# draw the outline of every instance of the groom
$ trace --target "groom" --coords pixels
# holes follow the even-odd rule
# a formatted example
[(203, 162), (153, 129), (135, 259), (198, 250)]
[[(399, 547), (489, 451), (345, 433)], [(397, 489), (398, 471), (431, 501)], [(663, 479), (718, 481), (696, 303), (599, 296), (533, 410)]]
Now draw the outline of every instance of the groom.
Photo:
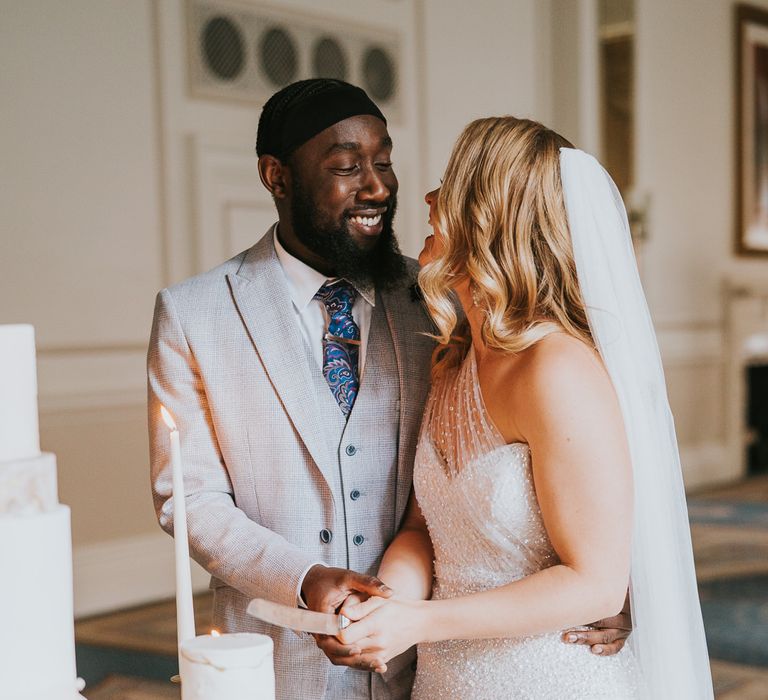
[[(257, 142), (260, 178), (274, 199), (279, 219), (253, 247), (210, 271), (159, 292), (148, 354), (150, 445), (154, 502), (161, 526), (171, 533), (173, 507), (166, 431), (159, 422), (159, 407), (164, 404), (176, 418), (182, 437), (189, 539), (193, 557), (212, 574), (215, 626), (225, 632), (246, 631), (266, 633), (274, 639), (278, 699), (308, 698), (382, 700), (409, 698), (415, 661), (413, 650), (391, 661), (383, 676), (355, 668), (356, 662), (336, 640), (323, 638), (318, 642), (336, 665), (331, 665), (310, 637), (271, 626), (245, 615), (249, 599), (260, 596), (286, 605), (333, 611), (349, 593), (388, 595), (375, 575), (383, 552), (399, 527), (409, 495), (417, 434), (428, 389), (432, 341), (425, 335), (432, 327), (415, 290), (417, 264), (401, 256), (392, 230), (398, 184), (390, 160), (392, 145), (383, 114), (361, 89), (336, 80), (313, 79), (286, 86), (266, 102), (259, 124)], [(581, 642), (598, 643), (608, 654), (621, 647), (624, 635), (618, 630), (579, 634)]]

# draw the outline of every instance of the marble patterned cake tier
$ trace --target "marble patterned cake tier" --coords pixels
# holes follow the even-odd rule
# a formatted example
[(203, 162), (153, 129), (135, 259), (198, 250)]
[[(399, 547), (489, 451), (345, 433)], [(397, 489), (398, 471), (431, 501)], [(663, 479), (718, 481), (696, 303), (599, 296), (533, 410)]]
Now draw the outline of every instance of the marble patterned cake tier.
[(51, 512), (58, 507), (56, 456), (50, 453), (43, 453), (36, 457), (5, 462), (0, 462), (0, 518), (7, 516), (25, 516)]

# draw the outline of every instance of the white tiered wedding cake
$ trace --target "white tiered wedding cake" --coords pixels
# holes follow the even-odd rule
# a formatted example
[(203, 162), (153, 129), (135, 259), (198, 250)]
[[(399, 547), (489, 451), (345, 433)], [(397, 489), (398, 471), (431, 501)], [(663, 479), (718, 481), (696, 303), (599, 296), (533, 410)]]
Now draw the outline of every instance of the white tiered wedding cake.
[(58, 502), (55, 454), (40, 453), (39, 442), (34, 328), (29, 325), (0, 325), (0, 567), (0, 605), (3, 633), (0, 638), (0, 697), (16, 700), (73, 700), (80, 698), (75, 666), (70, 509)]

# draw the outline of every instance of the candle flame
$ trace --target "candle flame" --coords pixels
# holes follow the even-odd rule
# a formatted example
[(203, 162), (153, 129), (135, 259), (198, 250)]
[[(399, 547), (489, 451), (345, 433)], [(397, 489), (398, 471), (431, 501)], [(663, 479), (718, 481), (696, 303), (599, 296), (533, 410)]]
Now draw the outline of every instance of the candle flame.
[(210, 633), (212, 637), (220, 637), (221, 635), (221, 633), (216, 629), (211, 629), (211, 631)]
[(170, 413), (165, 407), (161, 405), (161, 413), (163, 420), (168, 427), (172, 430), (177, 430), (177, 426), (173, 417)]

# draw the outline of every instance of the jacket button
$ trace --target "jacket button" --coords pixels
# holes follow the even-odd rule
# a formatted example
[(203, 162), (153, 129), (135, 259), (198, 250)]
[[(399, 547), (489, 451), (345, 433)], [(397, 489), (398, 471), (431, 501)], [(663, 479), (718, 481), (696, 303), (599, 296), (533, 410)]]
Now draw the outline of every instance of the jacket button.
[(331, 531), (327, 529), (320, 530), (320, 539), (325, 545), (331, 542), (333, 535)]
[(352, 490), (350, 494), (350, 498), (353, 500), (357, 500), (360, 498), (361, 494), (360, 490), (355, 489), (353, 490)]
[(357, 453), (357, 449), (353, 444), (352, 446), (351, 444), (347, 446), (345, 451), (348, 456), (353, 456)]
[(363, 544), (365, 540), (365, 539), (362, 535), (358, 534), (359, 535), (355, 535), (353, 539), (353, 543), (357, 546), (359, 546)]

